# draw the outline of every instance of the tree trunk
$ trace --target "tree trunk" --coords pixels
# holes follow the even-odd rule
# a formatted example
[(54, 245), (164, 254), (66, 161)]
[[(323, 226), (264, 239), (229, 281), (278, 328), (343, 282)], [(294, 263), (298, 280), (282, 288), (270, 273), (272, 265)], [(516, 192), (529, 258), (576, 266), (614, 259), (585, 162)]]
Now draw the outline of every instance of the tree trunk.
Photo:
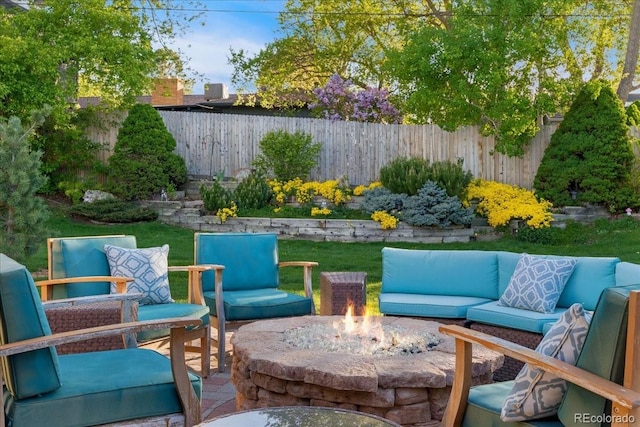
[(617, 94), (624, 104), (627, 100), (629, 93), (634, 89), (633, 82), (638, 64), (640, 45), (640, 0), (635, 0), (633, 5), (632, 14), (629, 31), (629, 38), (628, 40), (622, 77), (617, 90)]

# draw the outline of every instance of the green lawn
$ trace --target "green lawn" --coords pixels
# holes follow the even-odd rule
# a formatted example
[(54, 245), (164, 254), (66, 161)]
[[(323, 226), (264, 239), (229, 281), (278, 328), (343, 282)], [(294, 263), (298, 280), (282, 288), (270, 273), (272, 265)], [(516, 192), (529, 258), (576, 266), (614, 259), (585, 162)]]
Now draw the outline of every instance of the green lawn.
[[(354, 243), (320, 242), (297, 240), (279, 240), (280, 261), (302, 260), (319, 262), (319, 267), (315, 269), (313, 276), (315, 301), (319, 309), (319, 272), (324, 271), (363, 271), (367, 273), (367, 305), (371, 313), (378, 313), (377, 300), (381, 284), (381, 249), (386, 246), (422, 249), (466, 249), (501, 250), (534, 254), (550, 254), (584, 256), (616, 256), (623, 260), (640, 264), (640, 220), (625, 217), (614, 220), (598, 220), (594, 225), (586, 226), (571, 222), (565, 229), (552, 229), (555, 243), (546, 245), (522, 242), (508, 235), (497, 241), (441, 244), (385, 243)], [(159, 246), (167, 242), (170, 246), (169, 265), (186, 265), (193, 262), (193, 230), (162, 224), (158, 222), (116, 225), (91, 224), (76, 221), (57, 210), (48, 223), (51, 236), (71, 236), (117, 234), (131, 234), (136, 236), (139, 247)], [(298, 268), (286, 268), (281, 271), (281, 285), (285, 290), (302, 289), (302, 271)], [(46, 268), (46, 236), (43, 236), (42, 243), (36, 253), (24, 262), (31, 271)], [(170, 279), (173, 298), (186, 299), (186, 273), (172, 273)]]

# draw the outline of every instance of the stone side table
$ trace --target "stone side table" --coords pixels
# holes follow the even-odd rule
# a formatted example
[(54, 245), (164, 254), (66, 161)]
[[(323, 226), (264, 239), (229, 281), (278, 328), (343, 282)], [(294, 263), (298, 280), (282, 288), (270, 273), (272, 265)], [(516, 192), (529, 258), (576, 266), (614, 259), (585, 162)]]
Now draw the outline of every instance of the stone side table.
[(359, 316), (364, 315), (366, 304), (366, 272), (320, 272), (321, 307), (320, 312), (321, 315), (342, 315), (346, 314), (348, 304), (351, 303), (355, 309), (353, 314)]

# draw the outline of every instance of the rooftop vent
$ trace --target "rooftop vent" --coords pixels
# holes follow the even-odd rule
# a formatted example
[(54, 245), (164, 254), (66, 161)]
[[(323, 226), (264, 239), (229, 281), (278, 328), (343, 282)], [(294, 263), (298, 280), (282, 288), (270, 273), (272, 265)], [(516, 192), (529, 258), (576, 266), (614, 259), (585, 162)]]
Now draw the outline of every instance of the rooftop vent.
[(229, 98), (228, 88), (224, 84), (220, 83), (210, 83), (204, 85), (205, 94), (205, 99), (208, 100), (226, 99)]

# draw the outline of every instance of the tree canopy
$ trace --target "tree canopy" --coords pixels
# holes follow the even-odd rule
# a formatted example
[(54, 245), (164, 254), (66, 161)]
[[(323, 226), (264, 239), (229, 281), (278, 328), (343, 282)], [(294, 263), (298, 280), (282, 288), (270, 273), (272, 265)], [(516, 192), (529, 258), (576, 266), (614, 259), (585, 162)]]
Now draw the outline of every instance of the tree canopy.
[(467, 125), (481, 125), (485, 133), (497, 136), (497, 151), (518, 156), (538, 129), (543, 116), (564, 112), (585, 82), (601, 78), (620, 86), (624, 74), (633, 82), (618, 92), (623, 94), (637, 87), (637, 56), (639, 32), (630, 32), (640, 13), (640, 0), (625, 2), (566, 0), (480, 0), (456, 2), (444, 0), (378, 2), (369, 0), (289, 0), (280, 16), (281, 36), (252, 58), (243, 51), (231, 51), (230, 63), (234, 66), (233, 83), (242, 91), (256, 90), (264, 105), (308, 99), (314, 89), (325, 85), (332, 75), (337, 74), (362, 88), (369, 86), (389, 87), (397, 98), (408, 101), (401, 106), (407, 118), (411, 113), (416, 122), (433, 122), (448, 130)]
[[(81, 84), (86, 86), (89, 93), (99, 93), (106, 105), (119, 107), (133, 105), (136, 96), (146, 93), (152, 79), (169, 57), (165, 49), (154, 49), (154, 44), (171, 39), (183, 29), (185, 21), (191, 19), (186, 6), (193, 2), (180, 2), (169, 0), (115, 0), (107, 2), (103, 0), (46, 0), (31, 2), (28, 10), (0, 8), (0, 116), (28, 117), (29, 112), (47, 103), (54, 107), (54, 118), (58, 121), (70, 115)], [(171, 15), (162, 12), (172, 9)]]

